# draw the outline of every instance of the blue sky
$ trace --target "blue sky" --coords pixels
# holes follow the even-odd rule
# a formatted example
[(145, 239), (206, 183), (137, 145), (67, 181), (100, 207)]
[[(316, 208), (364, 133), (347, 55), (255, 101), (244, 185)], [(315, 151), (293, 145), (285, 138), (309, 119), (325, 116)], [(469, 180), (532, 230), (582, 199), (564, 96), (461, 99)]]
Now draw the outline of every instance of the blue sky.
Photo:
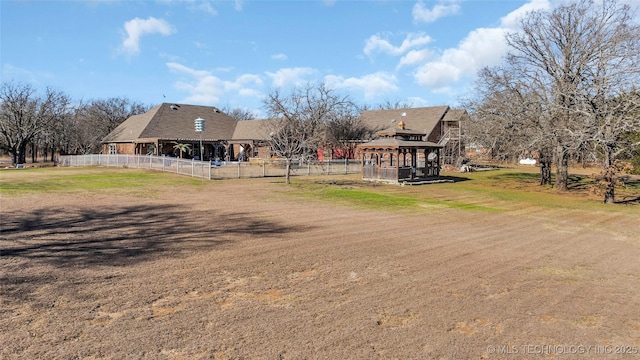
[(285, 92), (293, 86), (323, 81), (329, 86), (350, 95), (357, 103), (375, 105), (388, 100), (411, 101), (415, 106), (456, 105), (461, 97), (469, 92), (477, 70), (483, 66), (497, 65), (506, 48), (503, 38), (505, 32), (514, 29), (516, 16), (533, 9), (548, 9), (552, 5), (548, 0), (388, 1), (248, 1), (170, 1), (4, 1), (0, 2), (2, 81), (28, 82), (42, 89), (48, 86), (64, 91), (75, 100), (101, 99), (121, 96), (150, 105), (168, 102), (248, 109), (263, 116), (261, 99), (272, 89), (279, 88)]

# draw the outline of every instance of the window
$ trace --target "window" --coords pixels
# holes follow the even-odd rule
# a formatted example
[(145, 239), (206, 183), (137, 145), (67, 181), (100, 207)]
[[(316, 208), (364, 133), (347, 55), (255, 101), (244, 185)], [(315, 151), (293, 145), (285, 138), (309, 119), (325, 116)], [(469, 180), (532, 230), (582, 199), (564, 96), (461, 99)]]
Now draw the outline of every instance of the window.
[(107, 153), (112, 154), (117, 154), (117, 151), (116, 144), (109, 144), (109, 152)]

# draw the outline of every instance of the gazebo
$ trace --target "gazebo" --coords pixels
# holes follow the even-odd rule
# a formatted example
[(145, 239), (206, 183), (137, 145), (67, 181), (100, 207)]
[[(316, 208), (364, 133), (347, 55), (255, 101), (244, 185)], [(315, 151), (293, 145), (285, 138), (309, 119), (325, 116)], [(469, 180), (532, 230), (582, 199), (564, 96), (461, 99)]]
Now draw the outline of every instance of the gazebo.
[(394, 183), (429, 180), (440, 175), (440, 152), (442, 146), (432, 142), (424, 141), (426, 133), (405, 129), (405, 123), (401, 121), (396, 128), (392, 128), (378, 132), (376, 139), (358, 146), (362, 157), (362, 174), (363, 180), (388, 182)]

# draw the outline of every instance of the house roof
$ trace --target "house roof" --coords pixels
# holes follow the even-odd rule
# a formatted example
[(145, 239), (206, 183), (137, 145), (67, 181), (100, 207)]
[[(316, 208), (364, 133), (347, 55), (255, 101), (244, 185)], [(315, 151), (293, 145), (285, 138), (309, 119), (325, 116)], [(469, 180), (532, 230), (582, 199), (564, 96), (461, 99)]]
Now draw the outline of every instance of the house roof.
[[(180, 104), (163, 103), (143, 114), (131, 116), (104, 138), (102, 142), (134, 142), (141, 139), (190, 140), (206, 140), (210, 141), (231, 139), (237, 124), (237, 120), (223, 113), (214, 107)], [(203, 118), (205, 122), (205, 129), (200, 133), (196, 132), (194, 122), (195, 118)]]
[[(268, 140), (271, 126), (278, 119), (267, 119), (238, 121), (222, 112), (215, 107), (181, 104), (162, 103), (143, 114), (131, 116), (103, 139), (103, 143), (112, 142), (152, 142), (158, 139), (177, 141), (196, 141), (200, 139), (207, 141), (225, 140), (236, 143), (255, 140)], [(403, 122), (408, 129), (414, 133), (430, 135), (441, 120), (450, 121), (464, 120), (467, 111), (463, 110), (450, 109), (447, 105), (430, 107), (364, 111), (361, 115), (361, 120), (375, 130), (392, 129), (393, 135), (398, 135), (405, 130), (395, 128), (398, 123)], [(205, 130), (201, 133), (195, 132), (194, 121), (197, 117), (205, 119)]]
[(463, 109), (449, 109), (446, 113), (443, 119), (443, 121), (464, 121), (468, 119), (468, 113)]
[(362, 121), (378, 130), (386, 129), (396, 124), (401, 121), (405, 122), (406, 127), (417, 131), (426, 133), (427, 135), (431, 134), (440, 120), (444, 118), (445, 114), (450, 110), (448, 106), (435, 106), (431, 107), (410, 108), (383, 110), (372, 110), (366, 111), (361, 114)]
[(277, 119), (261, 119), (259, 120), (250, 120), (238, 121), (232, 139), (235, 142), (243, 140), (269, 140), (269, 131), (271, 124)]

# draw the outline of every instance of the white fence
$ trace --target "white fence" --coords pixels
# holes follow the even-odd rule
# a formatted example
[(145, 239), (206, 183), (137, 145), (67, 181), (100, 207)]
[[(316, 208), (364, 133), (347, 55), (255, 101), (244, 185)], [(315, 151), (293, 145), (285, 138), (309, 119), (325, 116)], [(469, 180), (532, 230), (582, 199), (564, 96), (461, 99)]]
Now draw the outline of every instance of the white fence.
[[(211, 162), (160, 156), (92, 154), (88, 155), (65, 155), (59, 157), (58, 166), (107, 166), (146, 169), (173, 173), (206, 179), (254, 178), (259, 177), (278, 177), (286, 175), (286, 164), (284, 160), (253, 160), (249, 162)], [(292, 164), (291, 175), (353, 174), (361, 172), (361, 165), (359, 161), (351, 159), (333, 160), (319, 162), (301, 163), (296, 162)]]

